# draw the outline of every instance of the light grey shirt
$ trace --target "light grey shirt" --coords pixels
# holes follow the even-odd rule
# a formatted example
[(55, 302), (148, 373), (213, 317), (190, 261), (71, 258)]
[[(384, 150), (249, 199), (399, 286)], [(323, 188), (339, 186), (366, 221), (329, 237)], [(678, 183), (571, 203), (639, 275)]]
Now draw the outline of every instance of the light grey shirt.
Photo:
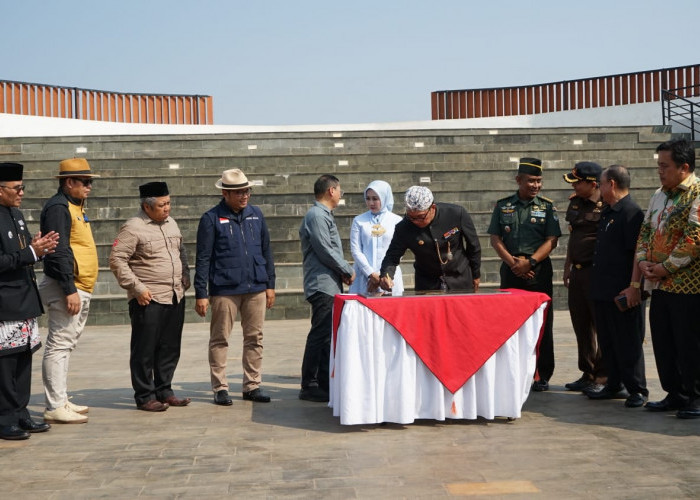
[(351, 277), (353, 272), (352, 266), (344, 259), (341, 239), (332, 213), (328, 207), (317, 201), (306, 213), (299, 230), (303, 259), (304, 285), (304, 291), (306, 299), (318, 291), (332, 296), (338, 293), (342, 293), (342, 277)]

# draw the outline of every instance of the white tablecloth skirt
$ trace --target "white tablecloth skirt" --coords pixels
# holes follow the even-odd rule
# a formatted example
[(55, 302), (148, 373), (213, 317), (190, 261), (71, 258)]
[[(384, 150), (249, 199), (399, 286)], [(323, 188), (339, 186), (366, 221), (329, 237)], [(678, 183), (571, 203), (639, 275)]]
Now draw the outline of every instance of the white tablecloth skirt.
[(366, 424), (388, 422), (406, 424), (418, 419), (443, 420), (447, 418), (466, 419), (505, 417), (520, 418), (522, 407), (528, 396), (536, 366), (536, 347), (547, 303), (543, 304), (488, 360), (454, 395), (433, 375), (403, 338), (389, 323), (357, 301), (347, 301), (344, 306), (335, 346), (331, 348), (330, 371), (330, 406), (342, 425)]

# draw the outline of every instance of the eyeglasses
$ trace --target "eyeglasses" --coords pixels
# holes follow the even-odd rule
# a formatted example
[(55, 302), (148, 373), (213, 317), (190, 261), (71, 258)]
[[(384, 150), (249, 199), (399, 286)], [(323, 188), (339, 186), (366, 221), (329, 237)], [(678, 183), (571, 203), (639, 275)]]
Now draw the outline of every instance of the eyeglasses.
[(4, 185), (0, 185), (0, 187), (8, 189), (14, 190), (18, 193), (22, 191), (25, 191), (26, 187), (25, 185), (9, 186)]
[(415, 216), (410, 215), (407, 213), (405, 213), (405, 218), (406, 218), (411, 221), (423, 221), (427, 218), (432, 208), (431, 206), (424, 214)]
[(342, 198), (344, 195), (344, 191), (339, 189), (339, 187), (337, 186), (331, 186), (330, 190), (331, 189), (336, 189), (340, 191), (340, 197)]
[(234, 190), (228, 191), (231, 193), (239, 197), (241, 197), (250, 196), (252, 191), (250, 190), (252, 189), (245, 189), (241, 190)]
[(72, 177), (72, 179), (76, 180), (82, 183), (84, 187), (85, 186), (91, 186), (93, 183), (93, 179), (91, 178), (86, 178)]

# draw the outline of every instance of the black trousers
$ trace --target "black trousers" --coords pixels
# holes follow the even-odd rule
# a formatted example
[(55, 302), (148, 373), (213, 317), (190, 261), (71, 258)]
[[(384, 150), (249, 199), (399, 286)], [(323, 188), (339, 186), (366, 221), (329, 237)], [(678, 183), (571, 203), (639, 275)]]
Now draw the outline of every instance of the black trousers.
[(652, 295), (649, 315), (653, 348), (658, 372), (662, 388), (674, 398), (688, 399), (688, 408), (700, 409), (700, 324), (695, 315), (700, 309), (700, 294), (680, 294), (654, 290)]
[[(535, 275), (533, 279), (527, 280), (515, 276), (506, 264), (502, 263), (500, 270), (501, 284), (501, 288), (512, 288), (545, 293), (551, 298), (553, 293), (553, 287), (552, 280), (553, 274), (551, 261), (548, 257), (534, 267)], [(553, 318), (551, 302), (550, 301), (547, 311), (543, 334), (540, 344), (537, 362), (537, 371), (539, 380), (549, 381), (553, 373), (555, 365), (553, 342)]]
[(23, 351), (11, 354), (0, 356), (0, 425), (6, 426), (17, 425), (20, 418), (30, 418), (27, 408), (31, 393), (31, 380), (32, 354), (29, 348)]
[(613, 300), (605, 301), (594, 300), (596, 326), (603, 360), (608, 372), (607, 384), (613, 388), (617, 388), (622, 383), (630, 394), (640, 393), (648, 397), (648, 391), (646, 384), (643, 345), (644, 334), (643, 325), (644, 319), (643, 314), (644, 310), (641, 305), (623, 312), (619, 311)]
[(163, 400), (174, 394), (171, 385), (172, 379), (180, 357), (182, 330), (184, 322), (185, 302), (184, 297), (178, 304), (163, 304), (152, 302), (146, 306), (140, 306), (134, 298), (129, 303), (129, 312), (132, 326), (130, 360), (130, 371), (136, 404), (141, 405), (153, 399)]
[(591, 380), (604, 379), (607, 375), (603, 362), (596, 331), (594, 319), (594, 303), (589, 297), (592, 266), (579, 269), (574, 267), (571, 271), (568, 292), (568, 305), (573, 329), (576, 337), (578, 350), (578, 367), (585, 377)]
[(301, 388), (305, 389), (312, 387), (319, 387), (325, 391), (329, 391), (329, 366), (330, 346), (332, 334), (332, 311), (335, 297), (321, 292), (318, 292), (307, 298), (312, 307), (311, 327), (307, 337), (302, 366)]

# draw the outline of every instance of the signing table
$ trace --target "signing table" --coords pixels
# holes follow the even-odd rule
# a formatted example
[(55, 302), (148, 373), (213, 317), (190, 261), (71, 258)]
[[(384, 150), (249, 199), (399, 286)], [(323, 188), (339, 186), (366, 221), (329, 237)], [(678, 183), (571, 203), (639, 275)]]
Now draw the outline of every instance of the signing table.
[(549, 298), (546, 294), (507, 289), (499, 294), (456, 294), (371, 298), (354, 295), (335, 295), (334, 322), (330, 366), (330, 407), (343, 425), (389, 422), (408, 424), (417, 419), (465, 419), (505, 417), (519, 418), (535, 372), (537, 347)]

